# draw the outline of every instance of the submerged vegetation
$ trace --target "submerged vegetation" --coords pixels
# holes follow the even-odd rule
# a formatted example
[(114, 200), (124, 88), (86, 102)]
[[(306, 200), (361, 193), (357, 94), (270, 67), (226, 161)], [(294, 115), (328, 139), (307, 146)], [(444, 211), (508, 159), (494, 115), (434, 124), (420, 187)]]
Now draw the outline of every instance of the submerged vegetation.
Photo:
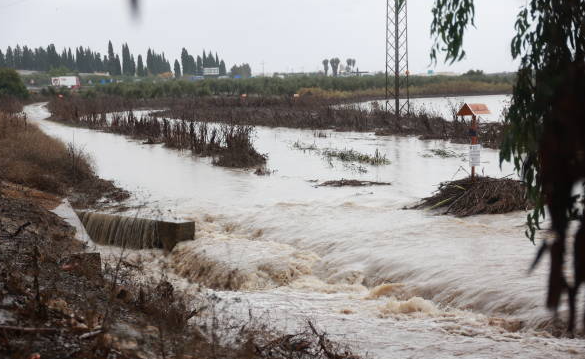
[(391, 164), (391, 162), (377, 148), (373, 156), (372, 155), (361, 153), (353, 149), (343, 149), (343, 150), (327, 148), (321, 149), (314, 144), (305, 144), (299, 141), (294, 142), (292, 147), (298, 150), (312, 152), (322, 155), (329, 163), (332, 159), (336, 159), (342, 162), (348, 162), (364, 164), (375, 166), (379, 166)]
[[(370, 131), (380, 135), (407, 135), (418, 136), (423, 139), (437, 139), (448, 140), (458, 143), (469, 143), (469, 123), (461, 120), (448, 121), (440, 116), (420, 110), (398, 119), (378, 106), (368, 110), (358, 106), (339, 106), (340, 100), (310, 96), (302, 96), (298, 98), (286, 97), (222, 97), (160, 98), (149, 100), (133, 100), (118, 96), (100, 96), (85, 98), (78, 96), (71, 96), (64, 99), (53, 99), (50, 104), (50, 109), (56, 119), (146, 108), (167, 108), (156, 116), (185, 120), (189, 122), (205, 122), (235, 124), (250, 126), (285, 127), (318, 130), (333, 129), (339, 131)], [(503, 126), (499, 123), (480, 123), (479, 134), (484, 147), (498, 148), (502, 138)]]
[(441, 183), (436, 194), (430, 197), (423, 199), (421, 203), (414, 208), (427, 208), (433, 210), (440, 210), (444, 214), (451, 214), (462, 217), (480, 214), (498, 214), (531, 209), (532, 203), (526, 199), (526, 187), (524, 183), (519, 181), (505, 178), (498, 179), (487, 177), (482, 177), (470, 178)]
[(339, 160), (343, 162), (357, 162), (362, 164), (366, 164), (374, 166), (378, 166), (387, 165), (391, 163), (386, 157), (386, 156), (380, 153), (377, 148), (374, 155), (363, 154), (352, 149), (336, 150), (338, 149), (324, 149), (322, 152), (323, 156), (329, 159), (334, 158)]
[(231, 124), (221, 124), (216, 126), (205, 123), (190, 122), (157, 117), (151, 114), (137, 117), (130, 111), (121, 113), (106, 114), (105, 112), (88, 114), (79, 116), (79, 112), (69, 113), (65, 116), (59, 116), (54, 119), (78, 126), (129, 136), (133, 138), (143, 140), (145, 144), (153, 144), (162, 143), (167, 147), (179, 150), (188, 150), (199, 156), (210, 156), (214, 158), (213, 163), (219, 166), (247, 168), (255, 167), (266, 163), (266, 157), (258, 153), (253, 147), (252, 140), (254, 128), (251, 126)]
[(388, 182), (362, 181), (358, 180), (350, 180), (342, 179), (340, 180), (335, 180), (327, 181), (317, 185), (316, 187), (358, 187), (379, 186), (389, 186), (392, 184)]
[(431, 149), (426, 152), (428, 153), (423, 154), (423, 157), (431, 157), (450, 158), (454, 158), (458, 157), (463, 158), (466, 156), (464, 154), (460, 154), (452, 150), (444, 149)]

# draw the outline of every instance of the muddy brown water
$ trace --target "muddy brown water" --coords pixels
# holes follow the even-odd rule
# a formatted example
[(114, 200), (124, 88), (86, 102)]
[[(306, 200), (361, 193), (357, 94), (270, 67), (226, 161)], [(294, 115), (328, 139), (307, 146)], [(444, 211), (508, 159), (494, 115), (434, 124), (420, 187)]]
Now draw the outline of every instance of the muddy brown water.
[[(435, 141), (421, 141), (414, 138), (377, 137), (369, 133), (345, 133), (327, 132), (327, 137), (315, 137), (312, 131), (258, 128), (255, 143), (260, 152), (269, 154), (268, 168), (275, 171), (271, 176), (258, 177), (247, 171), (222, 169), (212, 166), (209, 159), (200, 159), (155, 145), (145, 145), (117, 135), (67, 127), (42, 120), (49, 115), (41, 103), (26, 107), (29, 117), (41, 124), (44, 131), (65, 141), (74, 140), (93, 156), (99, 175), (133, 192), (132, 204), (147, 204), (140, 212), (142, 217), (196, 220), (197, 226), (196, 241), (181, 243), (165, 258), (150, 250), (151, 270), (155, 272), (166, 266), (174, 271), (176, 284), (189, 291), (192, 286), (187, 279), (204, 281), (206, 285), (220, 289), (216, 294), (231, 304), (234, 315), (247, 317), (249, 307), (256, 313), (269, 313), (275, 325), (282, 328), (293, 328), (307, 318), (314, 319), (335, 338), (350, 342), (358, 348), (382, 358), (504, 358), (561, 358), (576, 357), (585, 350), (585, 341), (553, 338), (544, 328), (549, 327), (553, 316), (544, 309), (546, 263), (529, 277), (527, 271), (536, 249), (523, 235), (525, 212), (460, 219), (401, 209), (430, 194), (439, 182), (465, 176), (467, 146)], [(313, 144), (319, 148), (354, 149), (371, 155), (377, 149), (393, 163), (386, 166), (357, 168), (338, 161), (329, 161), (314, 153), (293, 148), (296, 141)], [(338, 180), (342, 178), (393, 183), (389, 186), (369, 188), (314, 188), (314, 181)], [(483, 150), (480, 172), (495, 177), (512, 174), (512, 168), (507, 164), (500, 169), (497, 150)], [(457, 152), (462, 157), (442, 158), (429, 156), (433, 148)], [(205, 279), (194, 275), (204, 266)]]

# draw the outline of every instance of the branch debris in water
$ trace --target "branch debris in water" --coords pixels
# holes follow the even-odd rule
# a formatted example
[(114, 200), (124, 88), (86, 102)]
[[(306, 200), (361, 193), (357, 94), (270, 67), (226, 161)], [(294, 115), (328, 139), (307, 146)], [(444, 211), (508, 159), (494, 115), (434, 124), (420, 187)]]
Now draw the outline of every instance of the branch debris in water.
[(477, 177), (473, 179), (469, 177), (464, 179), (441, 183), (438, 190), (433, 196), (423, 199), (421, 203), (412, 208), (415, 209), (441, 209), (443, 214), (452, 214), (459, 217), (463, 217), (481, 214), (499, 214), (530, 209), (533, 205), (530, 201), (526, 199), (526, 188), (523, 182), (506, 178)]

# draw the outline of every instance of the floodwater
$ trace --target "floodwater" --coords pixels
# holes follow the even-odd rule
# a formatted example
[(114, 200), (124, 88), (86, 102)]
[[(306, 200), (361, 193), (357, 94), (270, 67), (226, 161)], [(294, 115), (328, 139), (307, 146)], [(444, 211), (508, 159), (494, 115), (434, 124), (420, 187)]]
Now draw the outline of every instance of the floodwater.
[[(292, 330), (309, 318), (314, 320), (335, 339), (350, 343), (360, 351), (378, 358), (556, 358), (580, 357), (585, 349), (585, 341), (553, 338), (549, 333), (553, 316), (544, 309), (546, 263), (530, 275), (526, 272), (537, 249), (523, 236), (525, 213), (473, 217), (462, 219), (403, 208), (432, 193), (441, 181), (464, 177), (468, 169), (467, 146), (438, 141), (421, 141), (414, 138), (377, 137), (369, 133), (341, 133), (326, 131), (327, 137), (318, 137), (308, 130), (257, 128), (255, 145), (260, 152), (268, 154), (272, 175), (259, 177), (247, 171), (225, 169), (212, 166), (209, 159), (195, 157), (156, 145), (145, 145), (118, 135), (68, 127), (44, 120), (49, 114), (41, 103), (26, 107), (29, 119), (38, 122), (44, 131), (67, 142), (74, 142), (92, 155), (99, 175), (133, 192), (132, 204), (146, 204), (137, 214), (143, 217), (192, 219), (196, 221), (196, 241), (179, 244), (166, 258), (158, 251), (142, 251), (142, 259), (151, 261), (150, 268), (169, 271), (187, 291), (196, 282), (212, 287), (232, 289), (216, 292), (230, 307), (235, 316), (248, 317), (248, 309), (269, 316), (277, 328)], [(320, 148), (351, 149), (370, 154), (380, 150), (392, 163), (381, 167), (349, 165), (324, 158), (316, 151), (296, 149), (294, 143)], [(390, 182), (392, 186), (353, 188), (316, 188), (315, 183), (342, 178)], [(500, 169), (497, 150), (482, 151), (482, 165), (478, 172), (493, 176), (511, 175), (514, 170), (506, 164)], [(434, 157), (432, 149), (447, 149), (458, 156), (448, 158)]]
[[(415, 112), (424, 109), (427, 113), (435, 114), (449, 120), (453, 119), (453, 109), (457, 110), (462, 103), (481, 103), (486, 105), (492, 114), (486, 115), (482, 115), (481, 119), (487, 122), (495, 122), (503, 120), (503, 111), (510, 106), (511, 95), (485, 95), (483, 96), (458, 96), (444, 97), (422, 98), (414, 98), (410, 100), (411, 110)], [(367, 109), (371, 109), (373, 103), (377, 103), (383, 109), (385, 105), (385, 101), (368, 101), (357, 104), (362, 108)], [(404, 100), (401, 100), (401, 104), (404, 104)]]

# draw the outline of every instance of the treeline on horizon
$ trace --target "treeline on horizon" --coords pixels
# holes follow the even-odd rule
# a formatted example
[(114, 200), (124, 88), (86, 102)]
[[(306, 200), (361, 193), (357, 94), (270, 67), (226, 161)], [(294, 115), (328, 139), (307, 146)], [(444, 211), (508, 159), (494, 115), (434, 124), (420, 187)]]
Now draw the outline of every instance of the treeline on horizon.
[[(277, 96), (298, 94), (305, 95), (315, 95), (329, 98), (360, 97), (378, 98), (384, 96), (386, 81), (384, 73), (372, 76), (336, 77), (317, 75), (291, 76), (283, 78), (276, 77), (256, 77), (239, 80), (225, 79), (207, 79), (200, 81), (184, 81), (180, 80), (159, 82), (146, 81), (135, 83), (116, 83), (96, 86), (83, 92), (83, 96), (94, 96), (102, 94), (130, 98), (152, 98), (226, 95), (231, 96), (244, 94), (264, 96)], [(516, 73), (494, 74), (485, 74), (480, 71), (472, 71), (459, 76), (410, 76), (410, 90), (412, 95), (416, 96), (490, 94), (510, 93), (516, 77)]]
[[(0, 48), (0, 68), (10, 68), (20, 70), (41, 71), (45, 72), (60, 69), (66, 69), (73, 72), (86, 73), (108, 73), (112, 76), (136, 76), (140, 77), (153, 76), (165, 73), (172, 73), (171, 63), (164, 53), (158, 53), (154, 50), (149, 48), (146, 55), (146, 62), (141, 54), (136, 57), (131, 52), (127, 43), (122, 45), (121, 55), (115, 52), (111, 40), (108, 44), (108, 53), (102, 56), (99, 52), (94, 51), (90, 48), (81, 46), (74, 49), (65, 48), (59, 53), (53, 43), (45, 47), (32, 48), (18, 45), (14, 47), (8, 46), (4, 53)], [(203, 54), (193, 58), (183, 47), (181, 57), (182, 70), (177, 73), (177, 66), (180, 62), (175, 60), (174, 68), (176, 77), (182, 74), (189, 75), (203, 75), (203, 68), (210, 67), (219, 68), (219, 76), (227, 75), (226, 63), (217, 54), (207, 53), (204, 49)], [(244, 67), (249, 65), (233, 66), (232, 71), (247, 77), (248, 73)]]

